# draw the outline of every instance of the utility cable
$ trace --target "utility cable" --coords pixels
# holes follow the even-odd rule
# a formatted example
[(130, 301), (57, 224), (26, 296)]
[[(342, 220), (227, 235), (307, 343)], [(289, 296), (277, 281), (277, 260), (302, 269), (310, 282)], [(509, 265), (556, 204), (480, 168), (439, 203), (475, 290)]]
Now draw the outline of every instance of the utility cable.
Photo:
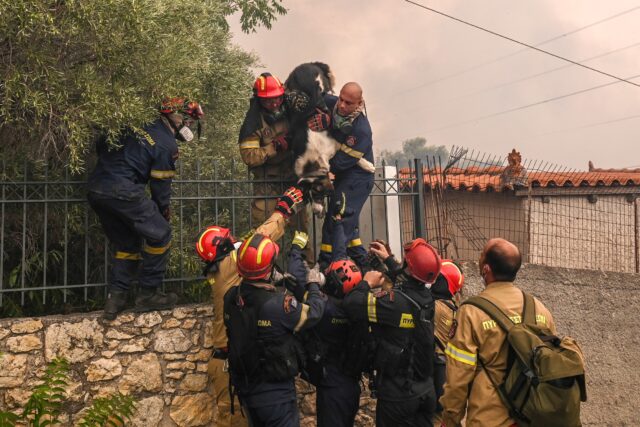
[(404, 0), (405, 2), (440, 15), (455, 21), (496, 36), (521, 45), (533, 50), (543, 53), (556, 58), (573, 64), (591, 71), (604, 75), (629, 84), (640, 88), (640, 84), (632, 82), (612, 74), (606, 72), (580, 63), (562, 56), (515, 39), (496, 32), (480, 26), (445, 13), (424, 5), (411, 0)]

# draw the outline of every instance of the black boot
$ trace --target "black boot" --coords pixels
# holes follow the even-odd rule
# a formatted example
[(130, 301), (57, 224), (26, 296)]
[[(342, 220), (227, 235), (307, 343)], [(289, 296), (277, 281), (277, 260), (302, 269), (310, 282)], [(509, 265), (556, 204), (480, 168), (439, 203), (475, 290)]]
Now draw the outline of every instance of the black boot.
[(135, 301), (135, 310), (139, 312), (172, 309), (175, 305), (177, 301), (177, 295), (173, 293), (163, 293), (160, 289), (140, 287), (138, 292), (140, 292)]
[(123, 311), (127, 301), (127, 291), (113, 290), (109, 290), (105, 304), (103, 318), (107, 320), (114, 320), (119, 312)]

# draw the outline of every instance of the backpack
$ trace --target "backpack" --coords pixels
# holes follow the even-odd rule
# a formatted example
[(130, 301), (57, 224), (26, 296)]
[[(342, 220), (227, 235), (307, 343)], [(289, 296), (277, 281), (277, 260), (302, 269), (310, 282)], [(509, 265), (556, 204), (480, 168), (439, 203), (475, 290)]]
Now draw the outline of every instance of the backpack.
[(552, 334), (548, 328), (536, 324), (535, 305), (533, 296), (523, 292), (524, 300), (524, 308), (521, 323), (515, 324), (502, 310), (489, 300), (480, 296), (471, 297), (463, 303), (478, 307), (493, 319), (507, 334), (507, 342), (509, 346), (509, 354), (505, 379), (499, 386), (489, 374), (483, 361), (478, 357), (479, 362), (503, 401), (511, 416), (520, 427), (580, 427), (580, 401), (586, 401), (585, 372), (582, 352), (576, 341), (569, 337), (560, 338)]

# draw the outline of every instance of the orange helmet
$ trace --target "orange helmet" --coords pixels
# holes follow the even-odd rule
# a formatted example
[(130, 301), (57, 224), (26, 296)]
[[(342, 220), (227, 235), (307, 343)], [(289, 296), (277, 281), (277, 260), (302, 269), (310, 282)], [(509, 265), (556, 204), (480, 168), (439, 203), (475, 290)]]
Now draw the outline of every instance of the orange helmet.
[(254, 93), (257, 97), (262, 98), (271, 98), (278, 97), (284, 95), (285, 90), (283, 85), (278, 78), (274, 76), (269, 73), (262, 73), (256, 80), (254, 84)]
[(193, 101), (189, 101), (181, 97), (165, 97), (162, 101), (159, 110), (162, 114), (180, 113), (190, 117), (195, 120), (201, 119), (204, 115), (202, 108), (198, 102)]
[(216, 226), (208, 226), (200, 235), (196, 244), (196, 251), (204, 262), (215, 262), (221, 260), (235, 249), (233, 245), (234, 241), (228, 228)]
[(342, 260), (334, 261), (326, 268), (327, 283), (325, 286), (328, 290), (336, 296), (342, 296), (346, 295), (362, 280), (363, 276), (361, 271), (355, 263), (350, 259), (344, 259)]
[(451, 295), (454, 295), (461, 290), (464, 284), (464, 276), (462, 272), (458, 266), (451, 259), (446, 259), (442, 260), (440, 273), (444, 276), (448, 284), (448, 288)]
[(422, 238), (418, 238), (409, 242), (404, 245), (404, 258), (411, 276), (424, 283), (430, 284), (434, 282), (440, 273), (441, 261), (437, 251)]
[(279, 252), (279, 246), (267, 236), (256, 233), (243, 242), (238, 251), (237, 268), (239, 273), (243, 278), (251, 280), (258, 280), (267, 278), (270, 274)]

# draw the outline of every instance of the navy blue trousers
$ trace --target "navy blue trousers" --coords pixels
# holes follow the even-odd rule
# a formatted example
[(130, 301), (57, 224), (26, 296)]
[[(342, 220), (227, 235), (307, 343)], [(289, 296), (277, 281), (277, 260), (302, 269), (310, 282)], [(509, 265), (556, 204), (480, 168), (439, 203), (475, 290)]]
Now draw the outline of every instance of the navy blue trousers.
[(344, 193), (346, 198), (346, 211), (353, 213), (343, 220), (344, 234), (347, 241), (346, 243), (348, 256), (361, 268), (365, 265), (367, 256), (367, 251), (362, 244), (359, 233), (359, 217), (363, 207), (373, 187), (374, 178), (373, 174), (363, 175), (358, 174), (335, 182), (335, 190), (329, 202), (329, 208), (323, 224), (321, 250), (319, 258), (320, 265), (324, 268), (330, 264), (332, 260), (332, 250), (333, 222), (331, 218), (334, 214), (335, 197), (340, 197), (341, 193)]
[(104, 231), (112, 246), (113, 252), (113, 261), (109, 284), (110, 290), (128, 290), (133, 279), (139, 271), (138, 278), (140, 287), (156, 288), (161, 285), (168, 261), (171, 236), (171, 228), (169, 223), (161, 214), (155, 202), (145, 198), (134, 200), (125, 200), (110, 198), (94, 193), (89, 193), (88, 198), (91, 206), (98, 216)]

